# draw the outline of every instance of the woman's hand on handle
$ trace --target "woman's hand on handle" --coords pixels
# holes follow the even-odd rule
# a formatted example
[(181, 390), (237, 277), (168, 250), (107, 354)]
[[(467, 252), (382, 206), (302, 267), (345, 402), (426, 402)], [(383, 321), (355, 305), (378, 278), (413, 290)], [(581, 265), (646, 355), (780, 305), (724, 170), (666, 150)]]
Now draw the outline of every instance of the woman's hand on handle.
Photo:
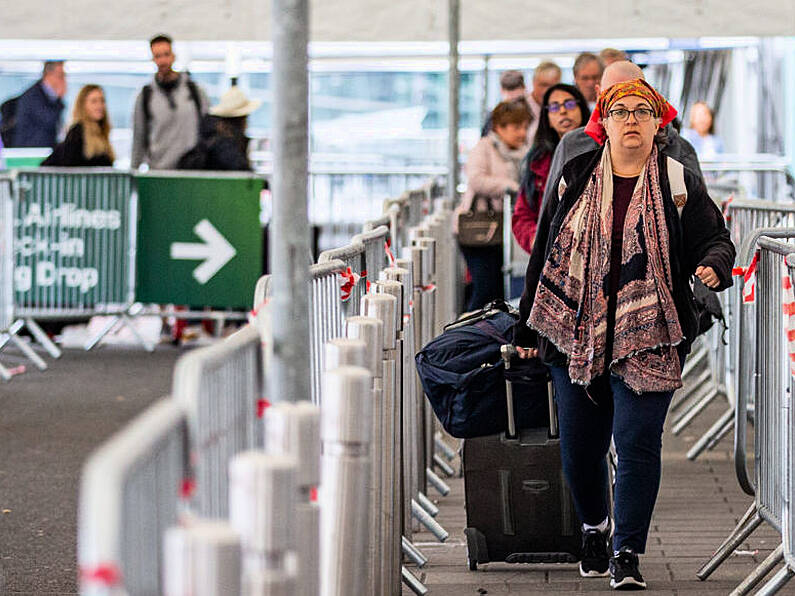
[(720, 281), (718, 276), (712, 267), (698, 266), (694, 274), (708, 287), (710, 288), (714, 288), (719, 287)]
[(538, 356), (538, 348), (525, 348), (517, 346), (516, 349), (518, 354), (520, 358), (525, 359), (534, 358)]

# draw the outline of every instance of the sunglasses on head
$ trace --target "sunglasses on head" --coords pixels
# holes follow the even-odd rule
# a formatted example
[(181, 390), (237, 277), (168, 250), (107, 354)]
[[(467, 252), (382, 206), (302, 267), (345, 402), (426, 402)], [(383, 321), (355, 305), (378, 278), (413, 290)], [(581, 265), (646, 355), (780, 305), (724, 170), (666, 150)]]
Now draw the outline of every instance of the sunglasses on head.
[(565, 107), (566, 110), (572, 110), (577, 107), (577, 102), (573, 99), (568, 99), (561, 103), (557, 102), (550, 103), (545, 108), (551, 113), (555, 113), (560, 111), (561, 107)]

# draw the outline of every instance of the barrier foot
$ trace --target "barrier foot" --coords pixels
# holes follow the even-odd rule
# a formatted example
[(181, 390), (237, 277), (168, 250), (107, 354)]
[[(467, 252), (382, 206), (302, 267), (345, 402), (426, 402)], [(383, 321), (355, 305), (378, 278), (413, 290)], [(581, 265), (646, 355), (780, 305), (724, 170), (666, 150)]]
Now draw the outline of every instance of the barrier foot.
[(427, 557), (409, 540), (405, 536), (401, 536), (401, 546), (403, 554), (420, 568), (424, 567), (428, 561)]
[(426, 495), (421, 492), (419, 492), (417, 496), (417, 501), (431, 516), (435, 518), (439, 513), (439, 509)]
[(775, 574), (757, 593), (757, 595), (766, 596), (774, 594), (786, 584), (795, 574), (789, 566), (786, 566)]
[(412, 515), (415, 518), (423, 525), (441, 542), (445, 542), (449, 535), (449, 534), (439, 523), (434, 520), (416, 500), (412, 499), (411, 503)]
[(156, 346), (147, 341), (143, 338), (135, 327), (132, 318), (128, 315), (123, 313), (122, 318), (122, 322), (132, 333), (138, 341), (147, 352), (154, 352)]
[(729, 408), (710, 428), (687, 452), (686, 456), (689, 460), (694, 461), (710, 444), (716, 436), (723, 436), (721, 433), (729, 421), (733, 424), (735, 415), (734, 408)]
[(703, 565), (696, 574), (699, 579), (703, 581), (707, 579), (737, 548), (763, 521), (761, 516), (757, 511), (755, 502), (754, 502), (732, 532), (716, 551), (712, 558)]
[(687, 359), (683, 367), (681, 375), (682, 379), (686, 379), (701, 362), (704, 361), (708, 354), (706, 348), (702, 345), (691, 357)]
[(707, 450), (713, 450), (717, 445), (729, 432), (733, 430), (734, 426), (734, 418), (726, 423), (724, 427), (711, 439), (707, 446)]
[(678, 409), (691, 399), (691, 397), (701, 391), (702, 386), (708, 383), (711, 379), (711, 371), (708, 369), (702, 372), (698, 379), (688, 386), (684, 387), (678, 392), (669, 409), (672, 412)]
[(12, 375), (10, 370), (5, 367), (1, 364), (0, 365), (0, 378), (4, 381), (10, 381), (13, 375)]
[(113, 316), (107, 324), (92, 338), (84, 345), (84, 350), (89, 351), (96, 347), (103, 338), (110, 333), (119, 322), (121, 320), (119, 316)]
[(436, 433), (434, 438), (435, 444), (438, 449), (445, 458), (449, 461), (453, 461), (456, 457), (456, 453), (441, 437), (440, 433)]
[(424, 586), (420, 580), (404, 566), (401, 567), (402, 581), (411, 589), (413, 593), (419, 596), (423, 596), (428, 593), (428, 588)]
[(433, 464), (437, 466), (447, 477), (451, 477), (455, 476), (455, 470), (445, 461), (438, 454), (434, 454), (432, 458)]
[[(743, 596), (751, 592), (756, 585), (777, 565), (783, 560), (783, 544), (779, 544), (779, 546), (742, 581), (731, 593), (731, 596)], [(779, 588), (775, 588), (770, 591), (764, 591), (776, 585), (776, 579), (782, 574), (780, 572), (758, 592), (757, 595), (764, 593), (769, 594), (773, 594)], [(779, 587), (789, 579), (788, 575), (782, 584), (777, 585)], [(786, 565), (784, 571), (790, 571)]]
[(44, 347), (45, 350), (49, 353), (52, 358), (58, 359), (63, 353), (32, 318), (25, 319), (25, 324), (37, 342)]
[(22, 353), (41, 371), (47, 370), (48, 367), (44, 360), (32, 349), (28, 342), (23, 340), (14, 334), (15, 335), (11, 335), (11, 340)]
[(447, 496), (450, 492), (450, 487), (437, 475), (430, 469), (426, 469), (426, 473), (428, 484), (432, 486), (441, 496)]
[(679, 419), (674, 425), (671, 432), (676, 436), (694, 420), (696, 416), (702, 412), (709, 404), (712, 400), (720, 394), (720, 392), (717, 387), (713, 387), (705, 396), (701, 398), (685, 413)]

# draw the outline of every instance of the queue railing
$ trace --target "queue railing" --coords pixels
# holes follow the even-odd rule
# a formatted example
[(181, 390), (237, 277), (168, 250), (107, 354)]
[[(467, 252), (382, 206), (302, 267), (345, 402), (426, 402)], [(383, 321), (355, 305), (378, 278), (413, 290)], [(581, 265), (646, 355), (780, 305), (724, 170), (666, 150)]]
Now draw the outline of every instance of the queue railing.
[(264, 408), (264, 378), (261, 335), (252, 325), (247, 325), (231, 336), (216, 344), (195, 350), (181, 357), (175, 367), (172, 395), (187, 411), (191, 440), (191, 458), (195, 472), (195, 485), (191, 500), (192, 509), (199, 515), (209, 518), (223, 518), (228, 516), (228, 465), (231, 458), (242, 451), (258, 447), (258, 424)]
[(700, 164), (710, 195), (719, 200), (724, 200), (730, 196), (742, 198), (757, 198), (764, 197), (777, 201), (785, 202), (795, 200), (795, 182), (788, 157), (770, 154), (743, 155), (735, 154), (721, 154), (712, 159), (701, 159)]
[[(415, 350), (435, 335), (439, 274), (454, 248), (446, 202), (438, 198), (412, 230), (392, 229), (375, 225), (342, 251), (348, 262), (327, 258), (310, 268), (312, 352), (307, 364), (321, 385), (313, 397), (322, 410), (321, 430), (285, 431), (291, 424), (275, 421), (282, 404), (272, 405), (263, 393), (267, 349), (271, 341), (267, 316), (268, 278), (258, 283), (251, 323), (222, 342), (184, 354), (175, 367), (172, 397), (162, 405), (180, 413), (183, 464), (172, 476), (169, 507), (184, 506), (186, 515), (170, 535), (170, 564), (181, 565), (200, 544), (211, 562), (227, 561), (231, 570), (241, 561), (242, 584), (262, 594), (341, 595), (361, 592), (361, 585), (379, 586), (379, 593), (398, 595), (402, 582), (419, 595), (428, 590), (403, 562), (403, 557), (422, 567), (429, 559), (410, 540), (420, 523), (442, 542), (449, 534), (434, 518), (439, 510), (425, 494), (428, 485), (445, 495), (450, 489), (433, 471), (433, 425), (428, 427), (423, 395), (413, 362)], [(166, 528), (177, 523), (176, 515), (167, 515), (157, 527), (119, 529), (117, 541), (133, 539), (148, 546), (148, 555), (162, 557)], [(345, 288), (347, 279), (340, 275), (353, 265), (374, 271), (371, 283)], [(390, 260), (385, 238), (390, 230), (405, 237), (404, 259)], [(94, 533), (104, 519), (105, 509), (95, 509), (81, 496), (81, 513)], [(358, 368), (338, 354), (345, 341), (356, 343), (367, 355)], [(128, 593), (159, 593), (162, 566), (159, 562), (142, 592), (136, 588)], [(89, 578), (105, 577), (108, 568), (97, 557), (85, 559)], [(84, 471), (84, 483), (92, 483), (92, 500), (103, 468), (91, 463)], [(105, 445), (127, 444), (144, 423), (134, 423)], [(228, 574), (217, 574), (212, 585), (236, 586)], [(238, 546), (221, 520), (227, 519), (242, 537)], [(176, 587), (196, 585), (183, 576), (168, 576)], [(262, 458), (266, 454), (296, 457), (298, 468), (284, 460)], [(344, 293), (360, 303), (346, 314)], [(159, 509), (162, 496), (153, 496), (147, 503), (150, 518), (152, 502)], [(308, 437), (323, 440), (323, 459), (320, 463), (320, 446)], [(115, 585), (127, 587), (126, 573)], [(446, 305), (442, 312), (453, 312), (454, 305)]]
[[(777, 275), (775, 280), (765, 279), (760, 283), (760, 259), (764, 250), (771, 251), (773, 239), (795, 240), (795, 228), (757, 228), (747, 234), (738, 252), (737, 262), (747, 275), (735, 294), (733, 303), (735, 316), (732, 351), (736, 360), (736, 389), (734, 409), (734, 454), (735, 470), (740, 487), (747, 494), (754, 497), (754, 501), (731, 533), (716, 550), (714, 554), (697, 572), (699, 579), (706, 580), (764, 520), (780, 530), (780, 506), (775, 502), (777, 489), (770, 490), (770, 483), (781, 482), (773, 476), (782, 472), (776, 462), (775, 467), (764, 447), (766, 441), (781, 431), (769, 425), (778, 422), (770, 411), (771, 405), (763, 400), (759, 383), (764, 383), (764, 377), (773, 374), (779, 364), (774, 361), (761, 362), (767, 355), (760, 343), (771, 329), (782, 329), (774, 326), (777, 322), (758, 319), (763, 310), (771, 317), (769, 302), (780, 304), (781, 276)], [(754, 472), (749, 474), (746, 446), (749, 416), (753, 420)], [(765, 276), (772, 275), (769, 268), (764, 271)], [(771, 254), (766, 254), (765, 259), (773, 258)], [(762, 248), (763, 237), (767, 249)], [(777, 243), (775, 250), (782, 250)]]
[(114, 596), (120, 594), (159, 594), (162, 574), (162, 538), (167, 528), (177, 523), (189, 478), (187, 416), (181, 405), (172, 399), (163, 399), (151, 406), (94, 452), (84, 465), (80, 486), (77, 539), (80, 592), (83, 596)]
[[(729, 406), (687, 452), (688, 459), (694, 460), (706, 450), (714, 448), (734, 427), (738, 374), (737, 366), (739, 346), (738, 339), (737, 311), (742, 291), (742, 277), (728, 290), (718, 294), (727, 327), (716, 323), (708, 334), (697, 342), (686, 366), (684, 377), (692, 380), (678, 397), (680, 404), (690, 401), (675, 420), (673, 432), (678, 435), (716, 397), (725, 395)], [(732, 198), (724, 204), (724, 216), (733, 242), (739, 247), (748, 236), (760, 228), (795, 228), (795, 203), (782, 203), (753, 199), (740, 199)], [(703, 362), (708, 363), (706, 368), (698, 366)]]

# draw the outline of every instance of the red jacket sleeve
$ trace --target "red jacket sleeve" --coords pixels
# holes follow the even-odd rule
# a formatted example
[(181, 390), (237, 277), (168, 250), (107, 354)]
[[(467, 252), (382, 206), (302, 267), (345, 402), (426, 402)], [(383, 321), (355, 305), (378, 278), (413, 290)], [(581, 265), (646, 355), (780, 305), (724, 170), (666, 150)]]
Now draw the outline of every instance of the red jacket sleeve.
[(538, 209), (532, 210), (528, 204), (524, 190), (523, 188), (519, 194), (516, 201), (512, 218), (512, 227), (513, 233), (518, 243), (528, 254), (532, 252), (533, 243), (536, 234), (538, 218)]

